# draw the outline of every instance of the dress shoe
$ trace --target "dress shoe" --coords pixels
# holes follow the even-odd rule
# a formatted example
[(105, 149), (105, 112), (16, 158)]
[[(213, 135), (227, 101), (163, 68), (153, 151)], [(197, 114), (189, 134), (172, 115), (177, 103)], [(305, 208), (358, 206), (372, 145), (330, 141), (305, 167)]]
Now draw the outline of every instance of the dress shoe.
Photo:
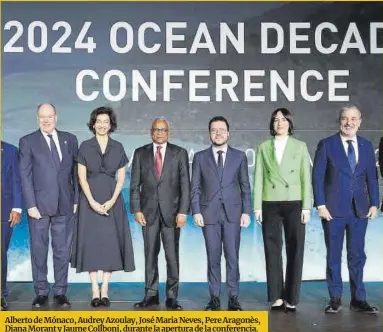
[(325, 308), (325, 313), (338, 313), (341, 309), (341, 299), (338, 297), (334, 297), (332, 298), (331, 298), (329, 303)]
[(48, 296), (38, 295), (38, 297), (37, 295), (33, 301), (32, 306), (36, 308), (39, 308), (45, 306), (48, 302)]
[(213, 296), (212, 296), (210, 300), (206, 306), (205, 305), (205, 310), (210, 311), (215, 310), (219, 310), (220, 308), (220, 301), (219, 297)]
[(110, 306), (110, 301), (108, 297), (102, 297), (100, 303), (100, 305), (108, 307)]
[(8, 308), (8, 304), (5, 298), (3, 296), (1, 299), (1, 309), (2, 311), (6, 311)]
[(285, 305), (283, 301), (282, 304), (278, 305), (273, 305), (270, 307), (270, 311), (285, 311)]
[(155, 305), (159, 305), (159, 296), (157, 295), (155, 296), (145, 296), (143, 300), (137, 303), (135, 303), (134, 307), (139, 308), (146, 308)]
[(288, 306), (286, 303), (285, 305), (285, 313), (290, 313), (288, 312), (293, 313), (295, 313), (297, 310), (295, 306)]
[(66, 295), (55, 295), (54, 298), (55, 303), (59, 306), (64, 307), (69, 307), (71, 305)]
[(368, 302), (364, 300), (365, 301), (352, 300), (350, 303), (350, 307), (351, 311), (369, 314), (378, 314), (379, 310), (376, 306), (371, 306)]
[(231, 296), (229, 297), (228, 306), (228, 310), (231, 311), (241, 311), (243, 310), (238, 300), (238, 297), (236, 296)]
[(92, 307), (99, 307), (101, 305), (101, 301), (99, 297), (94, 298), (92, 299), (90, 304), (91, 304)]
[(183, 307), (179, 304), (177, 300), (175, 299), (168, 298), (165, 303), (167, 308), (169, 309), (176, 310), (183, 310)]

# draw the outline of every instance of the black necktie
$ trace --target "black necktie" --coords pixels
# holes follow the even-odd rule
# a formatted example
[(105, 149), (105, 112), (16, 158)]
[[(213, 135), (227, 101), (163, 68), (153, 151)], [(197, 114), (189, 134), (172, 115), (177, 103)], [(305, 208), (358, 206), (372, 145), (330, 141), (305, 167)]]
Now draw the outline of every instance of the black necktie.
[(223, 155), (222, 157), (223, 151), (217, 151), (218, 155), (218, 164), (217, 162), (219, 177), (220, 175), (220, 179), (222, 179), (224, 165), (223, 164)]
[(60, 167), (60, 159), (57, 147), (53, 139), (53, 138), (52, 134), (48, 134), (48, 136), (50, 140), (50, 147), (52, 155), (53, 160), (57, 169)]
[(348, 146), (348, 152), (347, 154), (350, 166), (352, 170), (352, 172), (355, 172), (356, 164), (356, 157), (355, 150), (352, 143), (354, 141), (350, 140), (347, 140)]

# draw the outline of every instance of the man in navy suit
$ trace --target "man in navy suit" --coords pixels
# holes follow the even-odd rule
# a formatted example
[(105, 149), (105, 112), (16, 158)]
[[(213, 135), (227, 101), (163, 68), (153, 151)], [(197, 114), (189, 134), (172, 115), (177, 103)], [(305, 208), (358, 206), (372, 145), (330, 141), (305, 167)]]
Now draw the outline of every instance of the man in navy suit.
[(354, 311), (372, 314), (379, 312), (377, 308), (368, 304), (366, 300), (366, 293), (363, 281), (363, 270), (366, 260), (366, 256), (364, 251), (366, 231), (368, 220), (376, 217), (379, 204), (379, 192), (374, 151), (372, 143), (363, 137), (356, 135), (361, 123), (361, 112), (356, 106), (348, 106), (341, 110), (339, 116), (340, 132), (320, 141), (317, 148), (313, 168), (313, 185), (315, 205), (322, 222), (327, 250), (327, 272), (326, 276), (330, 297), (330, 301), (325, 309), (325, 313), (337, 313), (341, 308), (341, 300), (343, 288), (341, 274), (341, 262), (344, 234), (346, 230), (347, 248), (347, 257), (350, 280), (351, 300), (350, 309)]
[(18, 152), (16, 147), (1, 140), (2, 158), (1, 207), (2, 220), (1, 218), (1, 252), (2, 256), (1, 265), (1, 310), (8, 310), (8, 305), (6, 299), (8, 292), (6, 283), (7, 277), (7, 266), (8, 268), (7, 254), (13, 230), (13, 227), (19, 223), (21, 218), (22, 198), (19, 168)]
[(23, 195), (28, 214), (33, 282), (36, 296), (32, 304), (33, 307), (40, 307), (47, 304), (50, 290), (47, 278), (47, 261), (49, 238), (49, 228), (51, 233), (53, 256), (54, 276), (53, 294), (56, 304), (63, 307), (70, 306), (70, 301), (66, 298), (68, 268), (75, 216), (78, 200), (78, 180), (75, 159), (77, 155), (78, 145), (77, 138), (69, 133), (56, 130), (57, 116), (55, 107), (50, 104), (42, 104), (38, 107), (37, 118), (40, 129), (21, 138), (19, 143), (20, 157), (20, 171)]
[(241, 227), (246, 227), (250, 224), (251, 202), (251, 191), (249, 182), (247, 158), (245, 153), (228, 146), (229, 132), (229, 123), (224, 117), (218, 116), (211, 119), (209, 123), (210, 138), (212, 146), (195, 154), (193, 159), (191, 201), (192, 211), (195, 224), (203, 229), (208, 262), (208, 278), (209, 290), (211, 298), (205, 308), (207, 310), (220, 310), (221, 274), (221, 265), (222, 243), (226, 262), (226, 280), (229, 299), (228, 309), (237, 311), (242, 310), (238, 298), (240, 274), (239, 269), (239, 252)]

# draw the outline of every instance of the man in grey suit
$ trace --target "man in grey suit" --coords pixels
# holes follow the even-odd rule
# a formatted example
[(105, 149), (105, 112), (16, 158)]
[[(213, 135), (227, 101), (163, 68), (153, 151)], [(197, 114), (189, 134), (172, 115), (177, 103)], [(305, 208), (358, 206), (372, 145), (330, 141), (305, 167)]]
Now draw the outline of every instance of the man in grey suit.
[(229, 123), (224, 117), (218, 116), (211, 119), (209, 123), (210, 138), (212, 146), (195, 154), (193, 161), (192, 176), (191, 206), (195, 224), (203, 229), (208, 262), (208, 278), (209, 290), (211, 298), (205, 309), (210, 310), (220, 310), (221, 274), (221, 267), (222, 243), (226, 262), (226, 280), (229, 299), (228, 310), (238, 311), (242, 310), (238, 297), (240, 276), (239, 271), (239, 258), (240, 236), (241, 227), (246, 227), (250, 224), (251, 202), (251, 191), (249, 182), (247, 158), (245, 153), (228, 146), (229, 134)]
[(37, 111), (37, 120), (40, 129), (21, 138), (19, 143), (20, 157), (20, 175), (24, 200), (28, 213), (28, 220), (30, 239), (30, 245), (33, 281), (36, 296), (32, 304), (33, 307), (41, 307), (47, 304), (50, 290), (47, 278), (47, 261), (49, 238), (49, 228), (51, 233), (53, 256), (54, 276), (55, 282), (53, 286), (54, 299), (57, 305), (64, 307), (71, 306), (66, 296), (68, 268), (75, 216), (78, 200), (78, 180), (75, 159), (77, 155), (78, 145), (77, 138), (69, 133), (56, 130), (57, 120), (56, 108), (51, 104), (40, 104)]
[(179, 282), (179, 246), (180, 228), (184, 226), (190, 206), (190, 186), (188, 154), (186, 150), (168, 142), (169, 133), (169, 125), (165, 118), (158, 118), (152, 123), (151, 134), (153, 143), (145, 145), (135, 150), (132, 166), (130, 189), (130, 208), (135, 217), (136, 222), (140, 223), (142, 227), (145, 251), (145, 298), (134, 306), (138, 308), (144, 308), (159, 304), (158, 287), (159, 282), (158, 263), (158, 255), (161, 247), (160, 236), (163, 244), (167, 264), (166, 301), (166, 307), (170, 309), (181, 310), (181, 306), (177, 301)]

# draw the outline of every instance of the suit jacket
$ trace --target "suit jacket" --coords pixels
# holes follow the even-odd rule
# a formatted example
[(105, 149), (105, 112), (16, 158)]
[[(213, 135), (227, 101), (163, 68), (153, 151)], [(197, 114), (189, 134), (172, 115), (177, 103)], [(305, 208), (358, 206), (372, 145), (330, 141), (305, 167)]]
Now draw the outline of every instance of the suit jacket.
[(16, 147), (1, 140), (2, 158), (2, 168), (1, 197), (1, 210), (2, 222), (8, 222), (9, 217), (10, 213), (13, 208), (22, 208), (22, 195), (20, 178), (19, 167), (19, 161), (18, 152)]
[(275, 156), (275, 150), (274, 146), (275, 138), (268, 139), (259, 145), (257, 153), (254, 181), (254, 210), (262, 210), (262, 201), (287, 201), (302, 200), (302, 209), (311, 209), (312, 205), (311, 171), (310, 158), (306, 144), (290, 136), (287, 141), (284, 153), (280, 165), (279, 165)]
[(339, 133), (319, 141), (315, 157), (313, 169), (313, 178), (314, 202), (315, 206), (325, 205), (333, 218), (339, 218), (348, 217), (353, 210), (353, 200), (355, 203), (355, 210), (358, 218), (366, 218), (368, 211), (371, 206), (379, 206), (379, 192), (375, 156), (372, 143), (363, 137), (357, 136), (357, 140), (359, 155), (358, 161), (354, 174), (352, 171), (345, 151)]
[(20, 171), (23, 195), (27, 209), (37, 207), (41, 215), (50, 216), (56, 215), (59, 208), (61, 213), (68, 215), (73, 215), (73, 205), (78, 203), (79, 190), (78, 183), (77, 167), (75, 161), (77, 155), (78, 145), (77, 138), (73, 135), (67, 132), (57, 131), (62, 157), (59, 170), (56, 168), (53, 160), (51, 151), (41, 131), (38, 130), (21, 138), (19, 143), (20, 155)]
[(383, 136), (380, 141), (379, 148), (379, 157), (378, 155), (379, 161), (380, 173), (383, 178)]
[(221, 180), (219, 176), (217, 164), (213, 155), (212, 147), (199, 152), (194, 155), (192, 171), (192, 180), (191, 203), (192, 211), (193, 215), (201, 213), (204, 219), (204, 224), (213, 224), (218, 223), (223, 203), (228, 220), (230, 223), (239, 223), (242, 212), (251, 215), (251, 191), (249, 182), (247, 158), (245, 153), (229, 146), (227, 151), (222, 178)]
[(168, 142), (164, 159), (161, 177), (158, 179), (155, 169), (154, 158), (153, 143), (145, 145), (135, 150), (132, 166), (130, 186), (130, 209), (132, 213), (142, 212), (146, 220), (149, 225), (155, 221), (159, 207), (165, 223), (168, 227), (176, 227), (176, 216), (178, 213), (183, 214), (188, 214), (190, 206), (190, 183), (188, 154), (185, 149)]

